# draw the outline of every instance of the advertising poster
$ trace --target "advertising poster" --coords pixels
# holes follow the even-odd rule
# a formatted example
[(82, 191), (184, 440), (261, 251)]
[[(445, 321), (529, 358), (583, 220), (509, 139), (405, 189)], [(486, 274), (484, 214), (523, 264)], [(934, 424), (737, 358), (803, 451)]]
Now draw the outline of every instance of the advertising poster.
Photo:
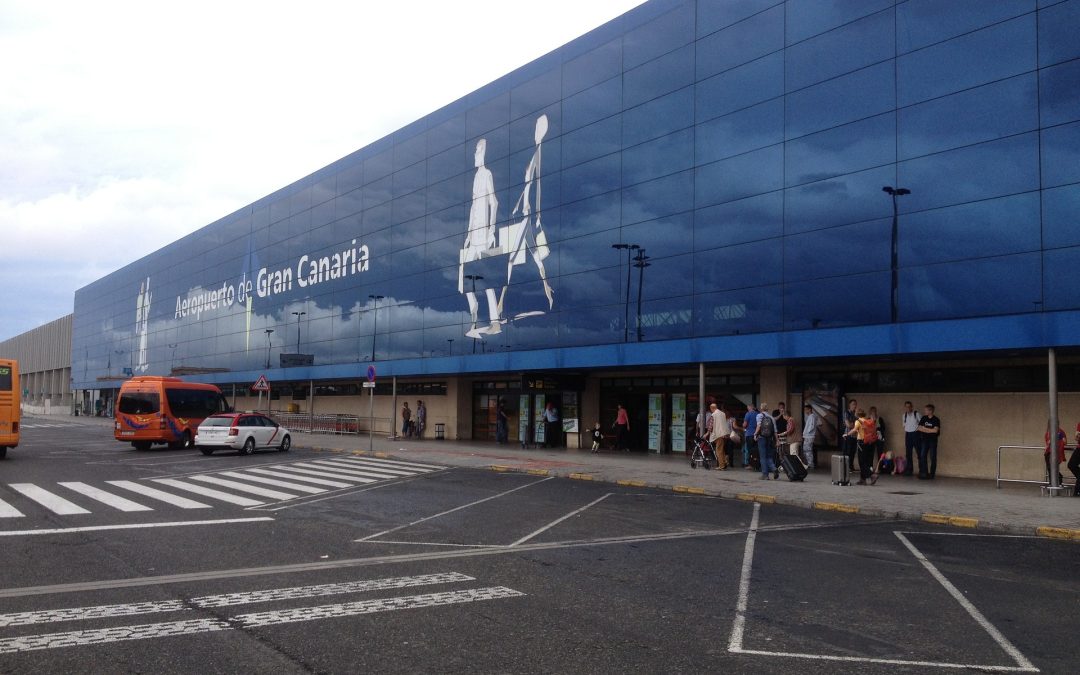
[(662, 412), (663, 394), (650, 394), (648, 408), (648, 450), (656, 452), (660, 452), (662, 447)]
[(518, 412), (519, 428), (518, 438), (523, 447), (527, 444), (528, 440), (529, 420), (529, 395), (524, 394), (520, 396)]
[(687, 420), (686, 416), (687, 402), (686, 394), (673, 394), (670, 432), (671, 436), (672, 452), (685, 452), (686, 448), (686, 442)]
[(534, 437), (534, 444), (541, 445), (545, 443), (546, 435), (545, 425), (543, 423), (543, 415), (546, 403), (544, 395), (536, 394), (534, 401), (534, 409), (533, 418), (535, 422), (534, 426), (535, 430)]

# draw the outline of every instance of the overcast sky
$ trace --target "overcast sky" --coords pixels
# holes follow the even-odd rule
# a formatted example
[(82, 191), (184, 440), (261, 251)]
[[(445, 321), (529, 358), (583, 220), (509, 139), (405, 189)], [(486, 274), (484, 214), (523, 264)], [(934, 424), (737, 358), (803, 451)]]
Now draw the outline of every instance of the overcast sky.
[(0, 169), (0, 240), (4, 258), (0, 273), (3, 302), (0, 341), (73, 311), (73, 291), (427, 114), (640, 4), (641, 0), (468, 0), (245, 2), (225, 0), (166, 3), (138, 1), (0, 0)]

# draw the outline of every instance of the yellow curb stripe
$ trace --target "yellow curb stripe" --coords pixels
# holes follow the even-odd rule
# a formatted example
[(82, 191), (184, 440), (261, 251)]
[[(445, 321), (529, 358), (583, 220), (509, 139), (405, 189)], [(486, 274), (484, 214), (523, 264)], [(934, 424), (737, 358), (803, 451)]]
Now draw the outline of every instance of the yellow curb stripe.
[(570, 473), (569, 476), (570, 479), (589, 481), (595, 480), (591, 474), (581, 473)]
[(358, 450), (354, 450), (351, 454), (355, 456), (363, 456), (367, 454), (366, 451)]
[(1080, 530), (1045, 526), (1036, 528), (1036, 532), (1039, 536), (1063, 540), (1080, 540)]
[(546, 469), (528, 469), (527, 472), (530, 475), (542, 476), (546, 476), (550, 475), (550, 471)]
[(765, 504), (776, 504), (776, 497), (772, 495), (764, 495), (752, 493), (738, 493), (736, 496), (739, 500), (755, 502)]
[(855, 505), (829, 502), (815, 502), (812, 507), (817, 510), (832, 511), (846, 513), (859, 513), (859, 507)]
[(922, 517), (923, 522), (934, 524), (948, 525), (956, 527), (969, 528), (977, 528), (979, 520), (975, 518), (960, 516), (952, 516), (944, 514), (928, 513), (924, 513)]
[(387, 453), (383, 452), (376, 452), (375, 451), (374, 456), (378, 458), (388, 458), (391, 456)]
[(501, 465), (490, 465), (489, 468), (491, 471), (502, 472), (506, 472), (510, 470), (510, 467)]
[(620, 486), (629, 487), (637, 487), (639, 488), (648, 486), (645, 481), (637, 480), (619, 480), (615, 482)]
[(705, 489), (701, 488), (677, 485), (672, 488), (676, 493), (688, 494), (701, 495), (705, 495)]

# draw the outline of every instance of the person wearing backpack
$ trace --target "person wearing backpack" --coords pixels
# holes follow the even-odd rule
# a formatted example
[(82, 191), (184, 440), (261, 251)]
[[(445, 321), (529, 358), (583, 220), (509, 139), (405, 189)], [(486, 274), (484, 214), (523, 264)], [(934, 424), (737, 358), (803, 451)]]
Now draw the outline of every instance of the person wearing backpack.
[(856, 439), (857, 450), (859, 457), (860, 479), (856, 485), (866, 485), (869, 478), (871, 486), (877, 483), (878, 475), (875, 469), (874, 454), (879, 438), (876, 422), (868, 416), (864, 410), (856, 409), (856, 420), (853, 428), (847, 435)]
[(755, 438), (757, 442), (762, 475), (761, 480), (768, 480), (770, 472), (774, 479), (779, 479), (779, 472), (775, 462), (776, 432), (775, 421), (767, 410), (762, 410), (758, 415), (755, 434)]

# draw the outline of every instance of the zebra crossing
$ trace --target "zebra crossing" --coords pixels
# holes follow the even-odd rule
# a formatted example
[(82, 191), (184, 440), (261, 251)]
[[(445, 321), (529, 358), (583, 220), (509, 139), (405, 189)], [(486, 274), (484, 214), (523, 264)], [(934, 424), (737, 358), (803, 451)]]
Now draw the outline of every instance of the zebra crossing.
[(29, 429), (50, 428), (85, 428), (86, 425), (75, 423), (53, 423), (31, 422), (22, 422), (20, 425), (20, 429), (25, 430)]
[(62, 481), (44, 486), (32, 483), (11, 483), (0, 486), (0, 519), (23, 518), (30, 514), (45, 512), (61, 516), (76, 516), (111, 510), (126, 513), (148, 512), (173, 507), (184, 510), (205, 509), (228, 505), (250, 508), (267, 506), (317, 496), (325, 496), (363, 486), (414, 477), (446, 469), (442, 466), (366, 457), (332, 457), (246, 467), (239, 467), (180, 476), (131, 480), (107, 480), (100, 486), (78, 481)]

